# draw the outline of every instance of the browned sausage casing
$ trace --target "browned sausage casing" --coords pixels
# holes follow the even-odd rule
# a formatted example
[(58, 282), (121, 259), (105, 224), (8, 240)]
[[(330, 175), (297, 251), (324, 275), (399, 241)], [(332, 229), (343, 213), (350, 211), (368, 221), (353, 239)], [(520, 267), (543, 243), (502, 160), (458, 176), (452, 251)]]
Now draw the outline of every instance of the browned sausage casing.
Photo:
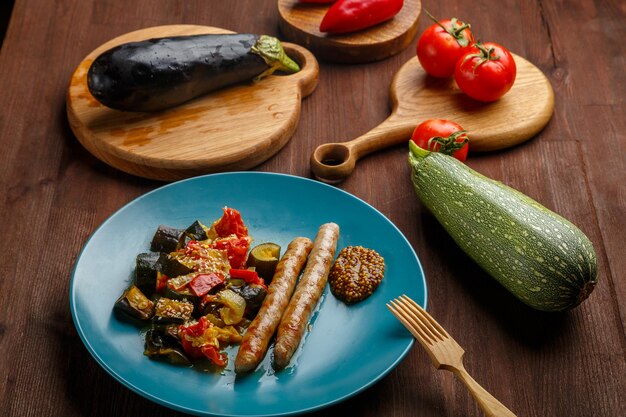
[(330, 269), (334, 260), (339, 234), (339, 226), (334, 223), (328, 223), (321, 226), (316, 237), (307, 265), (279, 325), (274, 350), (274, 369), (282, 369), (287, 365), (299, 345), (312, 312), (323, 292), (327, 282)]
[(257, 315), (251, 323), (243, 337), (235, 361), (235, 371), (239, 373), (248, 372), (256, 368), (266, 353), (269, 342), (280, 322), (282, 316), (288, 304), (295, 287), (297, 279), (305, 263), (312, 247), (311, 239), (299, 237), (291, 242), (278, 264), (267, 294), (261, 306)]

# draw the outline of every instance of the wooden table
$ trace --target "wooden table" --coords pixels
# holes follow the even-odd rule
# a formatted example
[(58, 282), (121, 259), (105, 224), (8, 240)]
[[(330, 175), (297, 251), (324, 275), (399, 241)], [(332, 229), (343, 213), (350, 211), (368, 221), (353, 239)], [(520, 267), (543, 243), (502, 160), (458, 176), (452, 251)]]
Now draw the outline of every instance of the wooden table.
[[(478, 381), (520, 416), (626, 416), (626, 250), (626, 190), (624, 186), (626, 146), (626, 103), (624, 31), (625, 10), (620, 0), (555, 2), (549, 0), (472, 2), (426, 1), (424, 6), (436, 16), (458, 16), (470, 21), (481, 39), (500, 41), (541, 68), (550, 79), (556, 94), (556, 111), (550, 123), (533, 141), (509, 150), (470, 157), (469, 166), (517, 188), (574, 222), (590, 237), (598, 253), (600, 282), (587, 302), (565, 314), (543, 314), (524, 307), (465, 256), (418, 201), (411, 187), (405, 147), (397, 147), (363, 159), (352, 176), (339, 187), (369, 202), (392, 220), (408, 238), (423, 263), (428, 283), (429, 310), (466, 350), (466, 367)], [(65, 92), (72, 69), (89, 51), (114, 36), (143, 27), (179, 23), (205, 24), (246, 32), (277, 33), (276, 1), (244, 0), (41, 1), (17, 0), (0, 56), (0, 295), (0, 414), (12, 416), (171, 416), (176, 414), (124, 388), (96, 364), (79, 339), (71, 320), (68, 297), (71, 272), (82, 245), (99, 224), (125, 203), (163, 184), (124, 174), (101, 163), (81, 147), (71, 133), (65, 115)], [(257, 169), (309, 177), (309, 156), (315, 147), (325, 142), (348, 140), (378, 124), (387, 116), (387, 89), (393, 73), (414, 54), (414, 46), (383, 62), (356, 66), (322, 64), (319, 89), (304, 102), (300, 125), (288, 146)], [(340, 404), (314, 414), (322, 416), (480, 416), (480, 411), (462, 385), (450, 373), (436, 372), (417, 343), (402, 363), (375, 386)], [(420, 32), (430, 23), (424, 16), (420, 23)]]

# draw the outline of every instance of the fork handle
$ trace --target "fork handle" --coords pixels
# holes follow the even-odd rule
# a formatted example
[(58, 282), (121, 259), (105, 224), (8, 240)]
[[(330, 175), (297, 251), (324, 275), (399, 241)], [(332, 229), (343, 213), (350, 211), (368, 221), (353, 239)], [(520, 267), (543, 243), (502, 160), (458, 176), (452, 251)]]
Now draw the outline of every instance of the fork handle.
[(487, 417), (516, 417), (516, 415), (507, 408), (473, 379), (471, 375), (467, 372), (463, 366), (448, 368), (461, 380), (478, 403), (479, 407)]

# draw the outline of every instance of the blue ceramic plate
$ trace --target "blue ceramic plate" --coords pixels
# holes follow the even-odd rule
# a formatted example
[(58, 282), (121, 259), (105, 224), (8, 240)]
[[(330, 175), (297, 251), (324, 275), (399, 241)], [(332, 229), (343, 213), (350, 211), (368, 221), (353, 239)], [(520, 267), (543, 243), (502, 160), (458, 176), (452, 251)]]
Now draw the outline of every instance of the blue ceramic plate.
[[(250, 416), (270, 416), (296, 414), (331, 405), (358, 393), (383, 377), (398, 364), (412, 346), (413, 339), (387, 309), (384, 303), (404, 293), (424, 305), (426, 301), (426, 285), (419, 260), (407, 240), (389, 220), (367, 203), (339, 189), (304, 178), (270, 173), (245, 172), (203, 176), (167, 185), (136, 199), (111, 216), (92, 236), (84, 248), (76, 264), (70, 288), (70, 302), (74, 323), (86, 347), (101, 366), (128, 388), (160, 404), (181, 411), (199, 415)], [(142, 335), (136, 326), (119, 320), (112, 313), (114, 302), (131, 282), (136, 254), (149, 251), (149, 243), (159, 223), (183, 229), (197, 219), (208, 223), (220, 217), (224, 206), (234, 207), (240, 211), (256, 243), (272, 241), (285, 248), (294, 237), (303, 236), (314, 238), (320, 224), (332, 221), (341, 227), (338, 249), (351, 245), (360, 245), (377, 250), (385, 259), (386, 273), (382, 284), (372, 296), (359, 304), (348, 306), (334, 298), (327, 288), (312, 318), (310, 328), (288, 368), (276, 373), (272, 370), (269, 353), (256, 372), (237, 378), (232, 368), (237, 347), (228, 349), (229, 366), (219, 375), (151, 360), (144, 356)]]

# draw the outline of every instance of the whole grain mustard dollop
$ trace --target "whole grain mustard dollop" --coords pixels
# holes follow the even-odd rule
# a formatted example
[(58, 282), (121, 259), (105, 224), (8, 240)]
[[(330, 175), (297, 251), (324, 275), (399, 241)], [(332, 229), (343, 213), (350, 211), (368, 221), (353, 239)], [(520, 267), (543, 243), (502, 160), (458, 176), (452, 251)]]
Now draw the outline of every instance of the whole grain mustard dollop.
[(347, 303), (355, 303), (363, 300), (370, 296), (378, 287), (382, 281), (385, 267), (383, 257), (379, 255), (376, 251), (360, 246), (348, 246), (340, 251), (337, 259), (331, 269), (329, 277), (329, 282), (331, 291), (335, 297)]

